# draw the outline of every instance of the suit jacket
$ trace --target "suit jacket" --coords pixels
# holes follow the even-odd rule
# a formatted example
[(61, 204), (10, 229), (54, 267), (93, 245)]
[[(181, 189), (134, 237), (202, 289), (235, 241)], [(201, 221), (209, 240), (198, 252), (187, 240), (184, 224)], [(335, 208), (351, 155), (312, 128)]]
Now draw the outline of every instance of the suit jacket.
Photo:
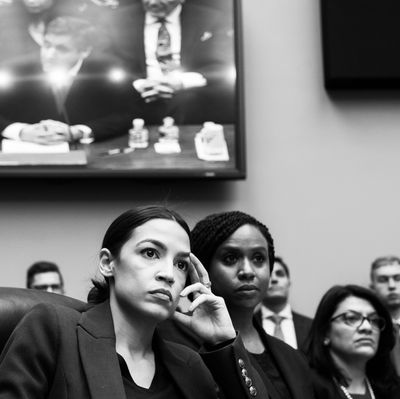
[[(305, 351), (307, 344), (307, 340), (310, 329), (312, 323), (312, 319), (296, 312), (292, 312), (293, 317), (293, 321), (298, 348), (299, 350)], [(258, 322), (262, 325), (261, 314), (261, 309), (255, 315)]]
[[(345, 395), (335, 382), (331, 378), (327, 378), (319, 373), (317, 370), (311, 369), (314, 389), (316, 399), (347, 399)], [(378, 392), (377, 388), (372, 385), (376, 399), (398, 399), (400, 396), (400, 385), (396, 388), (394, 388), (390, 393), (387, 389), (383, 392)]]
[[(190, 89), (179, 92), (170, 100), (160, 100), (145, 105), (145, 119), (150, 124), (158, 124), (165, 115), (174, 116), (179, 124), (194, 123), (201, 123), (207, 120), (211, 120), (221, 123), (233, 123), (235, 119), (234, 110), (235, 83), (229, 79), (229, 71), (233, 68), (235, 60), (233, 34), (233, 11), (225, 12), (194, 1), (187, 1), (182, 5), (181, 20), (181, 66), (184, 71), (200, 72), (208, 81), (207, 87)], [(146, 77), (146, 65), (144, 41), (144, 26), (145, 14), (141, 2), (128, 2), (129, 4), (104, 14), (104, 24), (111, 44), (109, 51), (125, 63), (132, 74), (132, 80)]]
[[(282, 341), (265, 333), (258, 321), (254, 317), (254, 324), (262, 340), (265, 347), (267, 347), (283, 379), (291, 394), (292, 399), (310, 399), (314, 398), (310, 375), (310, 371), (305, 356)], [(159, 328), (163, 336), (172, 341), (184, 344), (198, 351), (202, 344), (199, 340), (194, 337), (190, 330), (171, 320), (168, 320), (160, 324)], [(257, 367), (258, 371), (262, 375), (263, 371)]]
[[(81, 313), (73, 309), (57, 305), (42, 304), (37, 306), (24, 317), (11, 336), (0, 358), (0, 398), (5, 399), (65, 399), (69, 398), (74, 399), (122, 399), (126, 398), (115, 346), (115, 336), (109, 302), (107, 301)], [(193, 399), (217, 398), (213, 376), (229, 399), (248, 399), (253, 398), (241, 375), (242, 369), (246, 369), (260, 395), (264, 394), (260, 377), (251, 367), (246, 352), (239, 339), (235, 339), (233, 343), (213, 352), (204, 353), (203, 358), (207, 368), (198, 354), (181, 345), (163, 341), (156, 333), (157, 346), (160, 350), (161, 358), (184, 398)]]
[(93, 59), (87, 58), (83, 63), (69, 90), (64, 103), (65, 113), (60, 113), (57, 108), (54, 94), (42, 71), (40, 61), (36, 59), (31, 59), (21, 64), (10, 64), (3, 67), (11, 70), (17, 79), (9, 89), (0, 89), (0, 132), (12, 122), (36, 123), (41, 120), (52, 119), (64, 122), (71, 125), (82, 124), (89, 126), (93, 131), (96, 140), (103, 140), (118, 135), (127, 134), (132, 118), (141, 115), (139, 99), (131, 86), (131, 81), (116, 83), (107, 78), (111, 68), (117, 65), (115, 60), (107, 58)]

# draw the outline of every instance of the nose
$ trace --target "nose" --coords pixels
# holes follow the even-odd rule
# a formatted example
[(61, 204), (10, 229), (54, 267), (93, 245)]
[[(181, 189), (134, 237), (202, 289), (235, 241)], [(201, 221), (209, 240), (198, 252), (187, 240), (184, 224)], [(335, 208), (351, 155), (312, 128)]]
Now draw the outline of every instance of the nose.
[(358, 328), (359, 330), (363, 330), (372, 331), (372, 325), (369, 319), (365, 318), (364, 318)]
[(247, 258), (244, 258), (240, 269), (238, 273), (238, 278), (242, 280), (252, 280), (255, 276), (255, 274), (250, 262)]
[(156, 280), (159, 281), (164, 281), (171, 285), (175, 282), (174, 271), (174, 265), (172, 261), (169, 261), (164, 263), (158, 272), (156, 276)]
[(389, 278), (388, 281), (388, 285), (389, 289), (395, 289), (396, 286), (395, 281), (393, 278)]
[(55, 292), (52, 286), (48, 286), (45, 291), (53, 293)]

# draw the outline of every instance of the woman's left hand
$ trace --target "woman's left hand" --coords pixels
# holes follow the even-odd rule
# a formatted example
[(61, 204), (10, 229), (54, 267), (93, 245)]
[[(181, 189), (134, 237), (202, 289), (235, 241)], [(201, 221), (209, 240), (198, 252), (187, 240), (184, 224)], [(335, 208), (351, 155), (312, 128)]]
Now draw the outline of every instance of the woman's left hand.
[(187, 313), (182, 313), (177, 311), (173, 314), (173, 318), (187, 327), (193, 330), (201, 339), (209, 344), (214, 345), (218, 344), (236, 337), (236, 333), (223, 298), (213, 294), (211, 290), (211, 285), (208, 274), (206, 270), (197, 257), (191, 254), (191, 266), (189, 270), (189, 274), (192, 284), (184, 289), (180, 295), (185, 297), (192, 293), (195, 299), (191, 304)]

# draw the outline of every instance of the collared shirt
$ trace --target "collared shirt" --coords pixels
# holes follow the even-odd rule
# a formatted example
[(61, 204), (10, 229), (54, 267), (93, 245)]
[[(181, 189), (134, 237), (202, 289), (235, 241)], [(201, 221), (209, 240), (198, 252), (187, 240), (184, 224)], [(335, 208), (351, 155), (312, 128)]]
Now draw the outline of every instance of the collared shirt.
[[(158, 36), (158, 32), (161, 25), (158, 18), (154, 17), (150, 13), (146, 13), (145, 17), (144, 38), (144, 43), (146, 60), (147, 76), (149, 78), (158, 79), (162, 77), (163, 73), (157, 59), (156, 55)], [(171, 43), (171, 49), (173, 57), (176, 61), (180, 62), (181, 43), (181, 26), (180, 17), (182, 6), (178, 5), (165, 19), (167, 29), (170, 35)]]
[[(281, 329), (284, 337), (284, 341), (291, 346), (296, 349), (298, 348), (294, 325), (293, 321), (293, 317), (291, 308), (289, 304), (287, 304), (284, 309), (277, 314), (283, 318), (281, 322)], [(261, 309), (262, 325), (264, 330), (270, 335), (274, 335), (275, 323), (268, 317), (275, 313), (263, 305), (262, 305)]]

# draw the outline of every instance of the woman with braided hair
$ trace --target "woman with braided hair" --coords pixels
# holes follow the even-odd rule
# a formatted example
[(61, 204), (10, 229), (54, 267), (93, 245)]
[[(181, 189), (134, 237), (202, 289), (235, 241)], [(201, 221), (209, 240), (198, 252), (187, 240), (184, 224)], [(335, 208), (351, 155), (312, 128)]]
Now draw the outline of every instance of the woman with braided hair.
[[(274, 261), (274, 245), (272, 237), (267, 227), (252, 216), (239, 211), (233, 211), (210, 215), (197, 223), (192, 231), (192, 251), (199, 259), (207, 270), (212, 284), (211, 289), (214, 294), (224, 298), (235, 329), (239, 331), (245, 346), (255, 367), (262, 376), (271, 398), (284, 399), (295, 399), (314, 398), (307, 363), (304, 356), (280, 340), (266, 334), (253, 316), (255, 307), (260, 303), (267, 288)], [(186, 344), (189, 340), (188, 334), (173, 337), (172, 332), (168, 339), (180, 340)]]

